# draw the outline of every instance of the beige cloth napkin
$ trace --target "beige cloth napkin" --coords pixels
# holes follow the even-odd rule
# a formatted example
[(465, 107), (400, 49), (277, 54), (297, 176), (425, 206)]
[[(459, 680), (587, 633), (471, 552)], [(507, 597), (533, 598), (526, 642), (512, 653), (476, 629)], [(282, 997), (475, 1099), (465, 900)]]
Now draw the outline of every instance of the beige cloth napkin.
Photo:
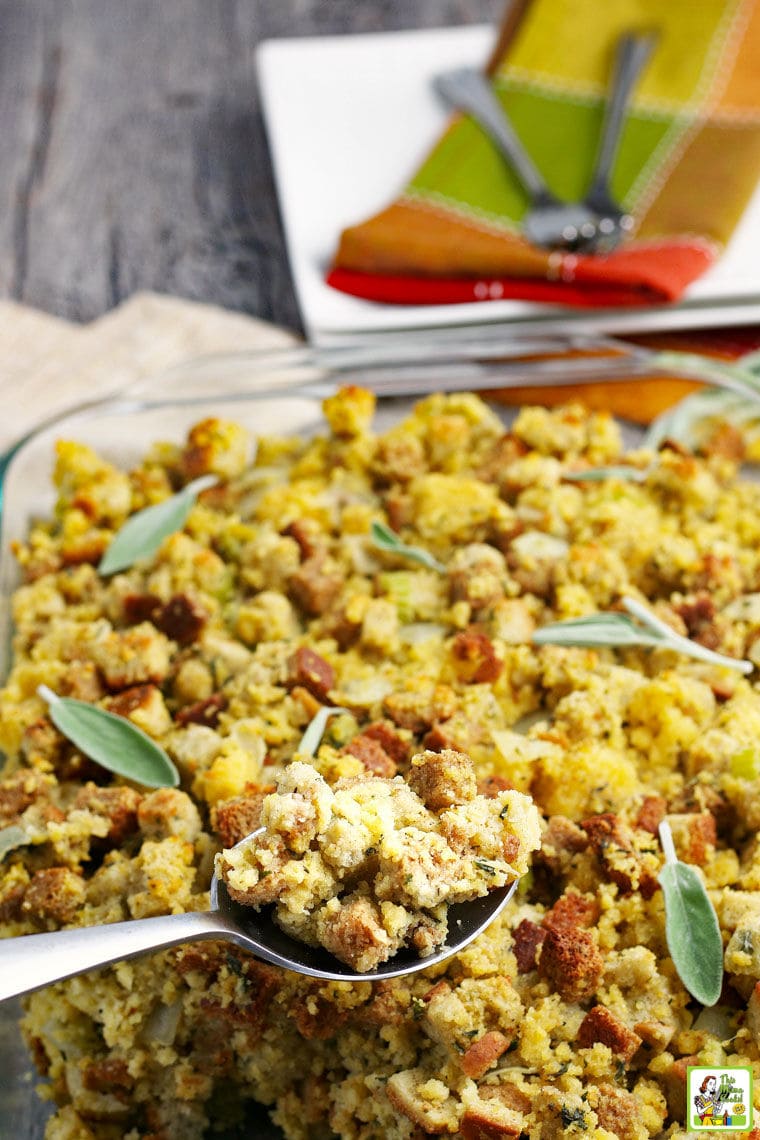
[(133, 382), (147, 378), (184, 361), (215, 352), (255, 350), (293, 344), (295, 335), (261, 320), (208, 305), (152, 293), (138, 293), (110, 313), (87, 325), (76, 325), (12, 302), (0, 302), (0, 452), (42, 421), (81, 402), (118, 393)]

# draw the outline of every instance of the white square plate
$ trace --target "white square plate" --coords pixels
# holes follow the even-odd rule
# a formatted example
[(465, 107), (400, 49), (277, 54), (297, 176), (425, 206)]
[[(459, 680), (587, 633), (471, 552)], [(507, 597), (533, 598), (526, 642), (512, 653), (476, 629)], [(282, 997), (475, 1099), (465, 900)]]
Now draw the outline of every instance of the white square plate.
[(760, 189), (755, 195), (720, 262), (690, 288), (683, 303), (642, 309), (585, 310), (508, 300), (437, 306), (392, 306), (362, 300), (329, 288), (323, 280), (343, 227), (361, 221), (390, 203), (435, 141), (447, 117), (430, 88), (433, 74), (452, 66), (484, 63), (493, 44), (494, 28), (482, 25), (433, 30), (272, 40), (261, 44), (257, 56), (259, 79), (292, 272), (308, 337), (318, 343), (405, 329), (504, 321), (517, 332), (619, 332), (760, 322)]

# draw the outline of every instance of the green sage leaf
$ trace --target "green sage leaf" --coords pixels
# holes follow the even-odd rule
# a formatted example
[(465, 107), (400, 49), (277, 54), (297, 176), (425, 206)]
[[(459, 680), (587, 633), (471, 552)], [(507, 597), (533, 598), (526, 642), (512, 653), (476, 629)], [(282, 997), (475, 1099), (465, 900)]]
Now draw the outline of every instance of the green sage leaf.
[(608, 479), (618, 479), (623, 481), (640, 482), (646, 481), (650, 469), (642, 469), (625, 465), (610, 465), (591, 468), (585, 470), (565, 472), (562, 477), (566, 480), (577, 482), (589, 482), (602, 481)]
[(337, 706), (322, 706), (314, 716), (305, 730), (297, 750), (301, 755), (314, 756), (320, 744), (325, 731), (328, 719), (332, 716), (342, 714), (351, 714), (349, 709)]
[(665, 646), (683, 654), (708, 663), (730, 668), (745, 674), (752, 673), (754, 666), (750, 661), (731, 657), (716, 652), (677, 633), (645, 606), (631, 597), (626, 597), (622, 599), (624, 607), (655, 636), (659, 636)]
[(536, 630), (532, 639), (535, 644), (553, 644), (565, 646), (590, 648), (605, 647), (618, 648), (638, 646), (652, 647), (660, 644), (661, 639), (644, 630), (627, 615), (618, 613), (600, 613), (553, 623)]
[(11, 825), (0, 830), (0, 863), (9, 852), (15, 849), (28, 844), (30, 841), (25, 831), (20, 827), (16, 825)]
[(587, 648), (625, 648), (637, 646), (648, 648), (668, 648), (693, 658), (748, 674), (755, 668), (751, 662), (719, 654), (675, 632), (646, 607), (634, 599), (626, 597), (621, 600), (629, 613), (600, 613), (550, 624), (535, 631), (532, 638), (535, 645), (548, 644)]
[(216, 484), (219, 479), (213, 475), (205, 475), (186, 485), (182, 490), (157, 504), (146, 508), (132, 515), (115, 535), (100, 561), (97, 571), (102, 575), (109, 575), (132, 566), (137, 561), (150, 558), (155, 554), (165, 539), (183, 528), (200, 492)]
[(148, 787), (176, 787), (179, 783), (179, 776), (176, 768), (165, 752), (145, 733), (130, 721), (86, 702), (58, 696), (45, 686), (39, 686), (38, 693), (47, 703), (50, 718), (59, 731), (84, 754), (110, 771)]
[(688, 396), (656, 418), (649, 427), (642, 446), (655, 451), (665, 439), (671, 439), (690, 447), (695, 444), (698, 425), (706, 419), (718, 416), (736, 425), (751, 420), (760, 419), (760, 373), (757, 353), (748, 353), (733, 362), (694, 354), (668, 351), (655, 354), (653, 364), (669, 372), (692, 378), (699, 378), (717, 386)]
[(666, 917), (666, 938), (669, 952), (681, 980), (688, 992), (706, 1007), (716, 1004), (721, 993), (723, 974), (723, 946), (717, 915), (700, 877), (694, 868), (678, 860), (675, 853), (669, 824), (663, 820), (659, 828), (661, 842), (666, 856), (666, 862), (659, 875), (664, 897)]
[(747, 420), (760, 417), (760, 405), (752, 403), (734, 393), (719, 389), (708, 389), (688, 396), (656, 418), (649, 427), (641, 446), (650, 450), (657, 450), (665, 440), (671, 440), (691, 449), (698, 443), (700, 426), (709, 420), (719, 418), (736, 425)]
[(418, 563), (428, 568), (441, 572), (445, 572), (445, 566), (426, 550), (416, 546), (407, 544), (400, 540), (393, 530), (385, 524), (376, 521), (372, 523), (371, 532), (372, 543), (379, 549)]

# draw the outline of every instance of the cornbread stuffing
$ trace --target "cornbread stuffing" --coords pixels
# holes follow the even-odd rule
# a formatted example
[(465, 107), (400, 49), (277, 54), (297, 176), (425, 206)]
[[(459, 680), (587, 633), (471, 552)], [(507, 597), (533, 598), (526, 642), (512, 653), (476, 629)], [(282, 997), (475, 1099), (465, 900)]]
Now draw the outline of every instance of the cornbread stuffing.
[(524, 794), (506, 789), (489, 796), (478, 794), (475, 768), (468, 756), (448, 749), (439, 752), (427, 751), (413, 757), (406, 777), (343, 777), (332, 788), (310, 763), (294, 758), (278, 782), (277, 791), (263, 799), (260, 822), (266, 833), (218, 855), (216, 866), (234, 901), (256, 908), (274, 903), (276, 921), (286, 932), (308, 944), (322, 946), (359, 972), (371, 971), (406, 945), (425, 958), (445, 943), (448, 932), (447, 906), (487, 895), (490, 890), (507, 885), (528, 869), (528, 855), (540, 845), (539, 814)]
[[(541, 844), (506, 913), (456, 957), (404, 979), (336, 984), (279, 971), (222, 942), (191, 943), (57, 984), (28, 997), (22, 1030), (55, 1107), (45, 1140), (195, 1140), (235, 1121), (253, 1100), (266, 1107), (288, 1140), (420, 1140), (429, 1135), (471, 1140), (569, 1137), (686, 1140), (685, 1079), (688, 1065), (751, 1066), (760, 1089), (760, 697), (756, 679), (661, 648), (587, 649), (533, 644), (533, 631), (551, 622), (618, 608), (622, 597), (640, 599), (676, 631), (720, 652), (760, 664), (760, 491), (709, 438), (698, 456), (666, 442), (657, 453), (627, 452), (612, 418), (575, 407), (521, 410), (509, 427), (475, 395), (431, 395), (384, 433), (373, 430), (373, 399), (349, 387), (325, 403), (328, 431), (316, 438), (250, 437), (241, 426), (213, 418), (194, 427), (185, 443), (157, 443), (134, 470), (121, 472), (79, 442), (61, 442), (55, 464), (57, 506), (15, 549), (22, 578), (13, 600), (14, 660), (0, 697), (0, 743), (8, 758), (0, 783), (0, 827), (20, 827), (29, 842), (6, 851), (0, 863), (0, 921), (7, 936), (205, 908), (214, 861), (307, 785), (315, 791), (313, 824), (340, 798), (374, 787), (382, 804), (399, 778), (440, 818), (480, 799), (450, 804), (423, 757), (465, 754), (475, 767), (476, 795), (514, 805), (517, 793), (531, 795), (541, 814)], [(687, 993), (667, 952), (657, 829), (669, 821), (679, 857), (696, 867), (717, 910), (724, 950), (724, 987), (717, 1006), (705, 1010)], [(114, 711), (140, 725), (168, 752), (180, 774), (180, 787), (150, 791), (101, 769), (57, 733), (37, 692), (39, 684)], [(220, 477), (154, 557), (112, 577), (99, 576), (96, 564), (127, 516), (210, 471)], [(374, 546), (371, 523), (380, 522), (442, 564), (442, 573)], [(337, 709), (313, 758), (296, 754), (305, 728), (324, 705)], [(571, 473), (610, 464), (634, 466), (641, 479), (567, 480)]]

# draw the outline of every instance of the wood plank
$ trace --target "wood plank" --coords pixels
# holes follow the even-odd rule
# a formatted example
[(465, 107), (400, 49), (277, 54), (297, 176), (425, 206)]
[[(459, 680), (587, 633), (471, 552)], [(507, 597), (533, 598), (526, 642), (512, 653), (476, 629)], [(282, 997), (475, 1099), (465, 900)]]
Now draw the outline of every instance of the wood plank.
[(0, 135), (5, 141), (0, 177), (0, 296), (16, 298), (71, 319), (92, 319), (138, 289), (151, 289), (213, 302), (299, 328), (300, 323), (288, 268), (253, 69), (255, 43), (272, 36), (372, 31), (496, 20), (503, 4), (494, 0), (329, 0), (161, 0), (77, 0), (77, 4), (56, 4), (46, 0), (1, 0), (0, 5)]
[(40, 169), (44, 171), (47, 107), (43, 105), (43, 86), (48, 96), (50, 88), (43, 78), (55, 73), (55, 64), (46, 45), (42, 15), (31, 5), (16, 5), (4, 0), (0, 7), (0, 127), (3, 139), (3, 160), (0, 172), (0, 295), (13, 296), (23, 289), (27, 251), (27, 222), (30, 198)]

